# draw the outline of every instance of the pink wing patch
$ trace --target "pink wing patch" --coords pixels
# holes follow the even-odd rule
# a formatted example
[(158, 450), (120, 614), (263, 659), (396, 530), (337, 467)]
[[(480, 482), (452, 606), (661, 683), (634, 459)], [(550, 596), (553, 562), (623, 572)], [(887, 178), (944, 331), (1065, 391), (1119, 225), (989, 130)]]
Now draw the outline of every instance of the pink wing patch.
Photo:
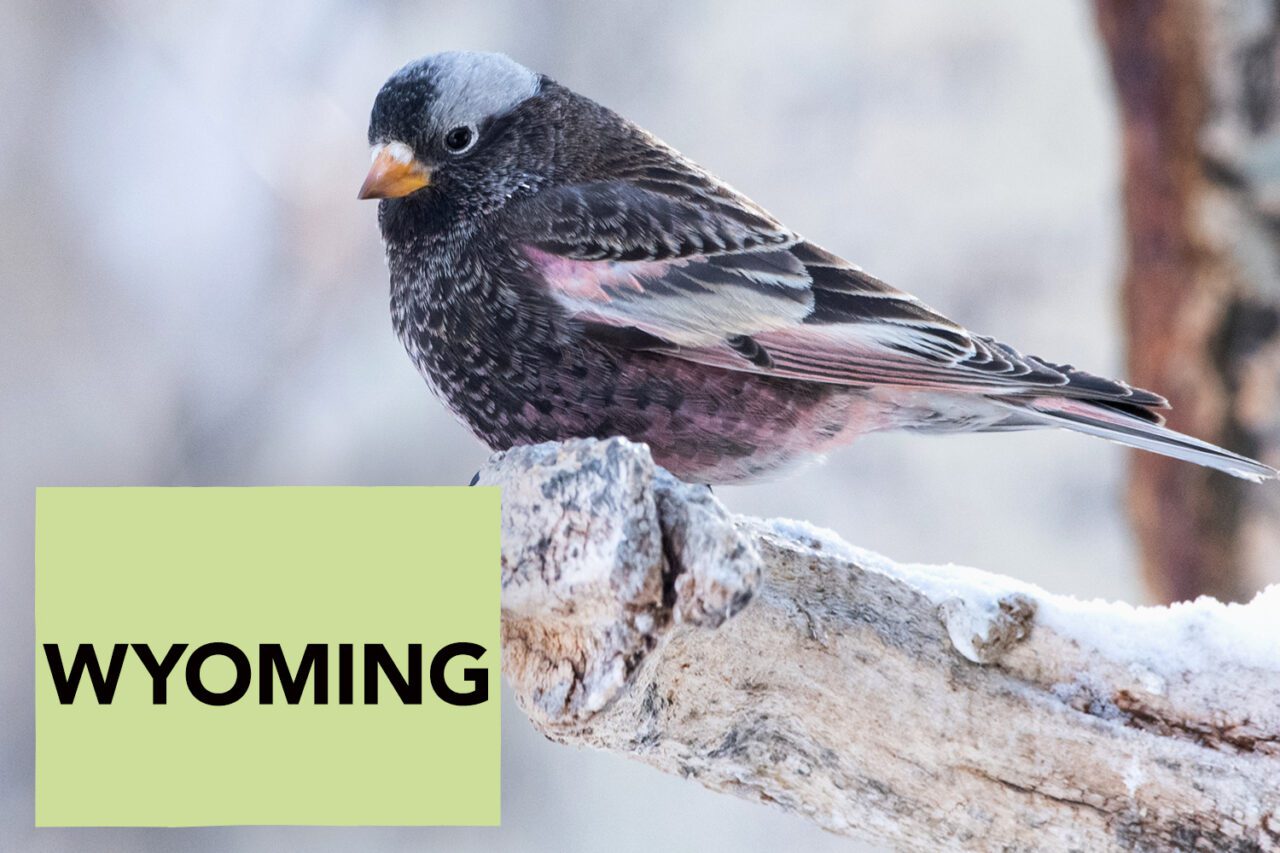
[(549, 285), (562, 297), (590, 302), (610, 302), (613, 298), (608, 289), (622, 288), (638, 293), (644, 293), (644, 287), (638, 276), (660, 276), (668, 265), (663, 262), (586, 261), (569, 258), (552, 254), (528, 245), (523, 251)]
[(712, 347), (730, 337), (789, 328), (799, 323), (812, 309), (812, 297), (805, 272), (781, 268), (766, 252), (743, 261), (743, 254), (714, 260), (700, 257), (657, 261), (580, 260), (552, 254), (534, 247), (524, 247), (525, 254), (553, 296), (570, 314), (599, 323), (640, 329), (681, 347)]

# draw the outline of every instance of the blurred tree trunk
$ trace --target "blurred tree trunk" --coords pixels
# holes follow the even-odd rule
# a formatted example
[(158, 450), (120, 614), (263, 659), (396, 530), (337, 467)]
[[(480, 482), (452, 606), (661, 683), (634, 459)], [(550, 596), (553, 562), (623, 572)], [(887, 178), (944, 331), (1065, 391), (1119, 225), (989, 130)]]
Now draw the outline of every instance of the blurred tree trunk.
[[(1277, 465), (1280, 454), (1280, 8), (1270, 0), (1095, 0), (1098, 22), (1111, 64), (1123, 133), (1128, 266), (1122, 286), (1131, 382), (1166, 395), (1174, 406), (1168, 422), (1174, 428)], [(1150, 453), (1133, 455), (1128, 501), (1141, 548), (1145, 582), (1160, 601), (1176, 601), (1208, 593), (1224, 600), (1244, 600), (1266, 582), (1280, 579), (1280, 491), (1274, 483), (1258, 486)]]

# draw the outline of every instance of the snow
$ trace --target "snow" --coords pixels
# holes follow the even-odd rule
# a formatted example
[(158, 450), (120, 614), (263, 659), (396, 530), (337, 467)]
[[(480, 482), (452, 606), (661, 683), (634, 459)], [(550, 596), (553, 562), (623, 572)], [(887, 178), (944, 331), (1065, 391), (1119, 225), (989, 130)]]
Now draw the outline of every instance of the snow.
[(1085, 648), (1104, 651), (1110, 659), (1128, 663), (1136, 681), (1155, 695), (1163, 694), (1168, 679), (1180, 674), (1215, 670), (1225, 661), (1250, 668), (1280, 672), (1280, 584), (1263, 589), (1248, 604), (1224, 603), (1208, 596), (1168, 606), (1135, 606), (1123, 602), (1081, 599), (1051, 593), (1033, 584), (965, 566), (898, 564), (881, 555), (848, 544), (831, 531), (800, 521), (777, 519), (760, 522), (777, 535), (790, 539), (820, 541), (824, 552), (846, 559), (868, 570), (898, 578), (939, 605), (957, 600), (964, 603), (963, 611), (948, 616), (948, 629), (959, 652), (973, 660), (979, 660), (970, 638), (986, 634), (982, 620), (991, 621), (999, 612), (999, 601), (1017, 593), (1037, 602), (1036, 622)]
[(975, 663), (984, 663), (986, 659), (976, 643), (989, 636), (998, 614), (994, 607), (986, 606), (974, 607), (967, 601), (957, 605), (962, 599), (952, 599), (942, 604), (944, 623), (954, 648), (967, 659)]

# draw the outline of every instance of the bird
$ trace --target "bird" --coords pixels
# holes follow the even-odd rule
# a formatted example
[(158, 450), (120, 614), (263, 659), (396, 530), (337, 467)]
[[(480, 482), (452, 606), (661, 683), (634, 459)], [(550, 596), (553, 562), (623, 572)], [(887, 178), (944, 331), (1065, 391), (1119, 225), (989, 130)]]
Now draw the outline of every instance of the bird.
[(797, 233), (725, 182), (623, 116), (499, 53), (452, 51), (429, 55), (394, 72), (374, 98), (368, 133), (373, 163), (357, 197), (376, 200), (389, 275), (393, 328), (420, 373), (452, 412), (494, 451), (549, 441), (620, 436), (647, 444), (655, 461), (685, 481), (717, 485), (759, 480), (876, 431), (904, 430), (921, 433), (994, 432), (1054, 426), (1192, 462), (1255, 482), (1278, 476), (1275, 468), (1165, 427), (1159, 394), (1018, 351), (993, 337), (977, 334)]

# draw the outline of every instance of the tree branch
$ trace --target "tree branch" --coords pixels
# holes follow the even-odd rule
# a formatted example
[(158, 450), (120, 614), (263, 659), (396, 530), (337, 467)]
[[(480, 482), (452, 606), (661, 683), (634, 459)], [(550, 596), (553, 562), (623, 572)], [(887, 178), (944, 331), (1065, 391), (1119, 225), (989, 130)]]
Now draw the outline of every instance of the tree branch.
[(685, 485), (654, 466), (645, 447), (617, 439), (524, 447), (494, 456), (479, 482), (503, 487), (503, 669), (534, 726), (554, 740), (615, 751), (698, 782), (805, 815), (828, 829), (905, 845), (962, 849), (1276, 849), (1280, 835), (1280, 586), (1245, 606), (1207, 600), (1171, 607), (1140, 608), (1054, 596), (1019, 581), (964, 568), (897, 565), (802, 523), (731, 517), (705, 487)]

